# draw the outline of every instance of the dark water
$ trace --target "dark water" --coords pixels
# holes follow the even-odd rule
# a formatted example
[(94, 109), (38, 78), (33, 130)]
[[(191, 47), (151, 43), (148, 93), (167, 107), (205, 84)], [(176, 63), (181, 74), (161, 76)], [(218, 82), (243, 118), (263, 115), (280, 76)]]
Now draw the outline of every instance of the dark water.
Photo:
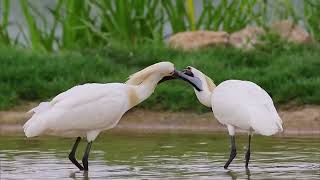
[[(103, 134), (94, 142), (89, 159), (89, 173), (80, 172), (75, 166), (70, 163), (67, 157), (74, 140), (61, 138), (45, 137), (26, 140), (23, 136), (0, 136), (0, 150), (1, 170), (0, 179), (123, 179), (309, 179), (320, 179), (320, 137), (302, 138), (264, 137), (257, 135), (253, 137), (251, 160), (248, 171), (244, 167), (244, 157), (247, 139), (245, 135), (237, 136), (238, 155), (227, 171), (222, 168), (229, 155), (229, 138), (227, 134), (189, 135), (173, 134), (165, 135), (143, 134), (139, 135), (131, 134)], [(86, 144), (82, 142), (78, 151), (78, 159), (80, 160)]]

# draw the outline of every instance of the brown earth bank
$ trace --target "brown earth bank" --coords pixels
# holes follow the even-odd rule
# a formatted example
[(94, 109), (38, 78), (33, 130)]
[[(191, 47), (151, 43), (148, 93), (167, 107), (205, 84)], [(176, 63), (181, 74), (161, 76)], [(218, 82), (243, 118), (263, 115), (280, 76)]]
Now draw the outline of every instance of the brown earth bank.
[[(213, 114), (210, 112), (201, 114), (189, 111), (181, 112), (158, 111), (154, 111), (136, 108), (126, 113), (117, 126), (111, 132), (124, 132), (147, 133), (169, 132), (172, 133), (203, 133), (226, 132), (226, 128), (220, 124), (214, 118)], [(278, 109), (279, 114), (283, 120), (284, 131), (278, 135), (288, 136), (303, 135), (320, 136), (320, 105), (305, 105), (303, 106), (283, 106)], [(37, 103), (26, 103), (25, 105), (14, 108), (8, 111), (0, 111), (0, 134), (15, 133), (22, 132), (22, 126), (30, 116), (26, 112), (33, 107), (37, 105)]]

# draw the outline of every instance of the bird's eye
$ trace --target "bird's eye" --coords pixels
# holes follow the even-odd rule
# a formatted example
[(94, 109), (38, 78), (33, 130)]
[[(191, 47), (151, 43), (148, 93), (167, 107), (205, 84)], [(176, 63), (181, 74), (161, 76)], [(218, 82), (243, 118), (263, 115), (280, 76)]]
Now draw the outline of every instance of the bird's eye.
[(189, 76), (194, 77), (194, 75), (191, 70), (192, 69), (186, 69), (188, 70), (184, 71), (185, 74)]

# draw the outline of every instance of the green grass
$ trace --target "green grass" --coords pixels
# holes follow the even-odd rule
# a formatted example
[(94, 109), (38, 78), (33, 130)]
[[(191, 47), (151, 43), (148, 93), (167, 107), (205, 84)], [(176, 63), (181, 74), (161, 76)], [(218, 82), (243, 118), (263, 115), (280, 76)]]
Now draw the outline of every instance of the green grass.
[[(7, 109), (27, 101), (39, 101), (48, 100), (60, 93), (76, 85), (91, 82), (105, 83), (110, 82), (125, 82), (127, 77), (131, 74), (147, 66), (162, 60), (168, 60), (174, 63), (177, 69), (182, 69), (188, 65), (192, 65), (202, 71), (214, 80), (216, 84), (228, 79), (239, 79), (252, 81), (260, 85), (270, 94), (277, 105), (292, 102), (299, 104), (320, 104), (320, 48), (314, 45), (306, 46), (291, 45), (280, 43), (273, 43), (248, 52), (230, 48), (211, 48), (200, 51), (187, 53), (168, 49), (161, 45), (147, 43), (133, 49), (114, 45), (98, 50), (82, 50), (82, 53), (70, 52), (63, 52), (52, 54), (46, 54), (0, 46), (0, 109)], [(159, 85), (153, 95), (139, 106), (154, 110), (168, 110), (177, 111), (186, 110), (203, 111), (207, 110), (197, 100), (191, 87), (184, 82), (175, 80)]]

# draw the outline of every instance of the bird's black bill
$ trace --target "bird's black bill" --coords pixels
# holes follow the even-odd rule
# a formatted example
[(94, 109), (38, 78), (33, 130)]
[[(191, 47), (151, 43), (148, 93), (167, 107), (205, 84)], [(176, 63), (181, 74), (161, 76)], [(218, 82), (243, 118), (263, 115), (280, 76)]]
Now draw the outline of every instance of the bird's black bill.
[(159, 84), (166, 81), (171, 80), (177, 79), (181, 79), (187, 82), (193, 86), (193, 87), (199, 91), (202, 91), (202, 84), (200, 79), (198, 78), (187, 75), (183, 72), (176, 70), (174, 70), (174, 73), (170, 76), (166, 76), (161, 79), (158, 83)]
[(159, 84), (166, 81), (171, 80), (179, 79), (179, 76), (177, 72), (180, 72), (176, 70), (174, 70), (173, 74), (170, 76), (166, 76), (161, 79), (158, 83)]
[(174, 75), (171, 76), (166, 76), (161, 79), (158, 83), (159, 84), (166, 81), (171, 80), (173, 80), (179, 78)]
[(202, 91), (202, 83), (200, 79), (196, 77), (190, 76), (186, 74), (183, 72), (175, 70), (175, 74), (174, 72), (175, 76), (176, 76), (181, 79), (187, 82), (193, 86), (196, 90), (201, 91)]

